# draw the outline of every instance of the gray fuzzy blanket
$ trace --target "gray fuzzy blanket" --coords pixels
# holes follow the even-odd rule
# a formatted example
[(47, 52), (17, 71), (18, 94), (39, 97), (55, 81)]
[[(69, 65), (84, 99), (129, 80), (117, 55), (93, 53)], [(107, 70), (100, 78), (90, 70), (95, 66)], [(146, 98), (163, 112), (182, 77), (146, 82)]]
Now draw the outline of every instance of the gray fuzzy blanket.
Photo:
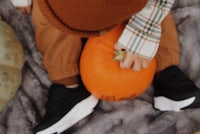
[[(81, 121), (65, 133), (68, 134), (192, 134), (200, 129), (200, 109), (190, 110), (179, 112), (161, 112), (156, 110), (152, 107), (153, 101), (153, 89), (151, 86), (144, 94), (137, 98), (131, 100), (114, 103), (101, 101), (94, 113)], [(47, 100), (48, 88), (51, 84), (44, 69), (41, 61), (42, 57), (35, 47), (34, 32), (31, 22), (30, 16), (28, 15), (23, 16), (12, 6), (9, 0), (0, 0), (0, 13), (6, 22), (10, 24), (16, 32), (24, 47), (26, 61), (23, 70), (23, 81), (15, 97), (11, 100), (7, 106), (0, 114), (0, 134), (31, 134), (31, 128), (33, 128), (45, 114), (45, 103)], [(173, 15), (174, 15), (178, 30), (181, 48), (181, 60), (180, 67), (191, 79), (195, 81), (196, 85), (200, 87), (200, 13), (200, 0), (177, 0), (173, 8)]]

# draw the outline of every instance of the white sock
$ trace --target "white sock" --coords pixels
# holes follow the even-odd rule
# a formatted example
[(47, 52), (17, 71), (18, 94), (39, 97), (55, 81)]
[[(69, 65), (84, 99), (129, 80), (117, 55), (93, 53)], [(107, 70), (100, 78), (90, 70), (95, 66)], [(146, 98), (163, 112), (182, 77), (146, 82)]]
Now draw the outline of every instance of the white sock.
[(67, 85), (64, 87), (68, 88), (73, 89), (78, 87), (80, 85), (76, 84), (72, 84), (74, 85)]

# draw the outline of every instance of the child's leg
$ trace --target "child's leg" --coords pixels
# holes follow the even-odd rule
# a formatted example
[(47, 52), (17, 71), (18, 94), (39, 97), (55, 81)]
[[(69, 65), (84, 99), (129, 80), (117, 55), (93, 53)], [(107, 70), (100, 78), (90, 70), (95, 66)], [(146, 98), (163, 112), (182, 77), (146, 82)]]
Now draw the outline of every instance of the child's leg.
[(179, 111), (184, 109), (199, 108), (200, 106), (200, 90), (195, 86), (194, 82), (187, 77), (178, 67), (179, 61), (179, 45), (177, 36), (176, 29), (171, 13), (170, 13), (163, 22), (162, 25), (163, 32), (162, 35), (160, 45), (158, 52), (156, 56), (157, 62), (157, 70), (158, 72), (153, 82), (155, 90), (154, 105), (154, 107), (162, 111)]
[(32, 18), (35, 28), (36, 43), (39, 50), (43, 55), (43, 62), (46, 69), (51, 80), (57, 83), (65, 84), (65, 85), (69, 84), (73, 84), (77, 83), (77, 79), (76, 76), (79, 72), (78, 63), (79, 56), (81, 51), (82, 44), (81, 42), (81, 38), (79, 37), (68, 35), (58, 30), (47, 21), (40, 11), (36, 2), (36, 0), (33, 7), (33, 11)]
[(161, 38), (160, 43), (157, 54), (156, 53), (157, 67), (157, 71), (160, 71), (170, 66), (174, 65), (178, 65), (179, 63), (179, 43), (177, 35), (177, 33), (175, 25), (172, 14), (170, 12), (167, 17), (164, 20), (162, 24), (162, 34)]
[[(57, 84), (52, 84), (49, 90), (48, 95), (48, 100), (46, 106), (46, 114), (42, 121), (34, 128), (34, 132), (42, 134), (60, 133), (69, 128), (82, 119), (91, 113), (98, 102), (98, 99), (93, 96), (89, 93), (81, 82), (77, 77), (79, 72), (78, 61), (81, 50), (82, 44), (80, 37), (72, 36), (66, 34), (59, 31), (50, 24), (48, 22), (43, 16), (40, 11), (37, 4), (37, 0), (34, 0), (33, 11), (32, 17), (35, 28), (36, 42), (39, 50), (43, 53), (43, 62), (51, 80)], [(73, 88), (73, 90), (70, 89)]]

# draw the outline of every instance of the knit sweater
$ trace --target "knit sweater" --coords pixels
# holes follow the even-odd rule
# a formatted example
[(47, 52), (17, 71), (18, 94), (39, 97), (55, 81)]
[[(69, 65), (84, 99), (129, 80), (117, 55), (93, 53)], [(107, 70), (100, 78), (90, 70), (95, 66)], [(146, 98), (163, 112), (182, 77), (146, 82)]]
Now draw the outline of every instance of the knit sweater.
[[(117, 43), (119, 45), (126, 49), (128, 51), (130, 51), (135, 54), (141, 57), (151, 60), (155, 55), (158, 49), (159, 44), (162, 30), (161, 28), (161, 24), (163, 20), (167, 15), (171, 8), (174, 2), (174, 0), (148, 0), (147, 4), (146, 5), (141, 11), (136, 14), (133, 15), (130, 19), (119, 39)], [(31, 5), (32, 1), (30, 0), (11, 0), (12, 3), (17, 7), (21, 7)]]

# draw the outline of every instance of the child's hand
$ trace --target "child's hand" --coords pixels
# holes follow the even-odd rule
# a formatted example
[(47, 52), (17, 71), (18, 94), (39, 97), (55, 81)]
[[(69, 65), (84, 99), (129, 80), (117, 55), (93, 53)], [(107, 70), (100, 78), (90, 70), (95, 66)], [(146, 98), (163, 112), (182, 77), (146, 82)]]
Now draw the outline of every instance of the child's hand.
[(20, 11), (22, 14), (26, 14), (26, 13), (30, 14), (31, 12), (31, 6), (29, 5), (30, 6), (22, 7), (17, 7)]
[(21, 12), (22, 14), (31, 13), (31, 10), (32, 0), (10, 0), (14, 7), (18, 8)]
[[(122, 60), (121, 59), (120, 66), (122, 68), (131, 68), (135, 71), (139, 71), (144, 68), (147, 68), (150, 61), (141, 57), (138, 57), (140, 56), (134, 54), (131, 52), (126, 52), (125, 58)], [(120, 47), (121, 46), (115, 45), (115, 49), (120, 51), (120, 50), (124, 49)]]

